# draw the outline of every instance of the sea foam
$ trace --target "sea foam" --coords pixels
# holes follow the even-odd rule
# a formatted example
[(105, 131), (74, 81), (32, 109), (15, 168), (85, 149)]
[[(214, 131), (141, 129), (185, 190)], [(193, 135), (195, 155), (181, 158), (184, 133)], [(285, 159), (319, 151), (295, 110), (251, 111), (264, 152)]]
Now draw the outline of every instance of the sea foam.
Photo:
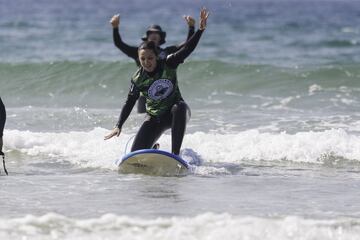
[[(299, 132), (291, 135), (285, 132), (274, 133), (262, 132), (258, 130), (251, 130), (228, 134), (197, 132), (190, 134), (186, 134), (184, 138), (182, 156), (196, 165), (206, 163), (241, 163), (245, 161), (280, 161), (322, 164), (330, 159), (338, 158), (347, 161), (360, 161), (360, 137), (349, 133), (341, 129), (333, 129), (319, 132)], [(87, 132), (64, 132), (60, 133), (50, 132), (36, 132), (13, 130), (7, 130), (4, 137), (5, 149), (10, 155), (13, 150), (31, 156), (44, 156), (66, 161), (82, 167), (89, 167), (115, 169), (114, 161), (130, 151), (131, 143), (133, 138), (132, 134), (123, 133), (118, 137), (106, 141), (102, 138), (110, 131), (102, 128), (96, 128)], [(162, 150), (171, 151), (171, 138), (170, 134), (164, 134), (159, 140)]]
[(358, 219), (343, 218), (326, 220), (312, 219), (305, 219), (301, 217), (294, 216), (280, 217), (258, 217), (234, 216), (226, 213), (220, 214), (206, 213), (191, 217), (177, 217), (146, 219), (124, 216), (119, 216), (112, 214), (106, 214), (97, 218), (85, 219), (76, 219), (53, 213), (49, 213), (42, 216), (38, 216), (28, 215), (20, 218), (6, 219), (0, 219), (0, 237), (3, 239), (26, 239), (30, 240), (34, 239), (38, 240), (47, 239), (60, 239), (67, 240), (74, 239), (79, 240), (84, 239), (88, 240), (101, 239), (125, 239), (129, 240), (136, 239), (186, 239), (201, 240), (199, 239), (215, 240), (219, 239), (280, 240), (313, 240), (317, 239), (328, 240), (353, 240), (357, 239), (360, 233), (360, 223)]

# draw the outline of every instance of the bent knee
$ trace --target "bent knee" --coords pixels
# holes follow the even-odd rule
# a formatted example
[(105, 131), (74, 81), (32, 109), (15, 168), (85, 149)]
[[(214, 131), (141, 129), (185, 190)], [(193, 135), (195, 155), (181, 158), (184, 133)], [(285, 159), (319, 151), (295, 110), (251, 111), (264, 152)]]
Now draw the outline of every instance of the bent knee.
[(191, 113), (189, 106), (183, 101), (181, 101), (177, 103), (172, 107), (172, 110), (171, 110), (173, 114), (180, 115), (178, 114), (185, 116), (186, 120), (188, 121), (190, 119)]

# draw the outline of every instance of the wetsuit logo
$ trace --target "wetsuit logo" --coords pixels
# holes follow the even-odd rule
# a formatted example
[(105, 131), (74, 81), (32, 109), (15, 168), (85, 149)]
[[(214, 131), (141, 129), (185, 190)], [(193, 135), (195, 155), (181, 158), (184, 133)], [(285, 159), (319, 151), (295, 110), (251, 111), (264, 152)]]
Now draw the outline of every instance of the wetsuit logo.
[(172, 93), (173, 89), (173, 84), (170, 80), (166, 79), (161, 79), (157, 80), (152, 84), (148, 90), (148, 96), (153, 100), (160, 100), (164, 99), (170, 95)]

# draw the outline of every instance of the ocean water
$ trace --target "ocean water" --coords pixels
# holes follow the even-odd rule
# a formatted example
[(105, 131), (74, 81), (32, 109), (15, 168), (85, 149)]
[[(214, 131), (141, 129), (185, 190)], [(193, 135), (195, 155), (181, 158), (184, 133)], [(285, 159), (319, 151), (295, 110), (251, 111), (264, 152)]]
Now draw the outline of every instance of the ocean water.
[[(314, 240), (341, 239), (360, 239), (360, 2), (349, 0), (315, 0), (311, 1), (279, 0), (204, 0), (154, 1), (36, 0), (0, 0), (0, 95), (7, 108), (7, 120), (4, 135), (4, 147), (9, 175), (0, 174), (0, 239), (226, 239), (273, 240), (298, 239)], [(185, 160), (198, 162), (187, 176), (169, 177), (119, 174), (114, 161), (130, 150), (129, 145), (144, 117), (134, 110), (127, 121), (119, 138), (103, 141), (104, 137), (115, 124), (127, 94), (130, 77), (136, 69), (136, 65), (113, 45), (109, 20), (113, 14), (121, 14), (120, 33), (127, 44), (136, 45), (150, 23), (160, 24), (167, 33), (167, 45), (185, 41), (187, 30), (183, 15), (193, 15), (197, 21), (201, 6), (207, 6), (211, 13), (206, 30), (195, 51), (177, 71), (182, 94), (193, 111), (183, 143), (181, 155)], [(169, 130), (159, 140), (162, 150), (171, 150), (171, 138)]]

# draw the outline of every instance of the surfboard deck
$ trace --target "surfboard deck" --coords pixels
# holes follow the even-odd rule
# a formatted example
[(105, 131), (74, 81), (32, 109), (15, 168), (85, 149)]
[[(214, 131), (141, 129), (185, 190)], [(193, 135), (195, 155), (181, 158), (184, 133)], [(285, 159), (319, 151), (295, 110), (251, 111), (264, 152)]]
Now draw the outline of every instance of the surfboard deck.
[(167, 176), (182, 175), (186, 174), (189, 169), (189, 164), (184, 160), (180, 157), (171, 153), (162, 150), (152, 149), (144, 149), (142, 150), (134, 151), (124, 156), (118, 163), (119, 168), (119, 172), (124, 173), (131, 173), (151, 175)]

